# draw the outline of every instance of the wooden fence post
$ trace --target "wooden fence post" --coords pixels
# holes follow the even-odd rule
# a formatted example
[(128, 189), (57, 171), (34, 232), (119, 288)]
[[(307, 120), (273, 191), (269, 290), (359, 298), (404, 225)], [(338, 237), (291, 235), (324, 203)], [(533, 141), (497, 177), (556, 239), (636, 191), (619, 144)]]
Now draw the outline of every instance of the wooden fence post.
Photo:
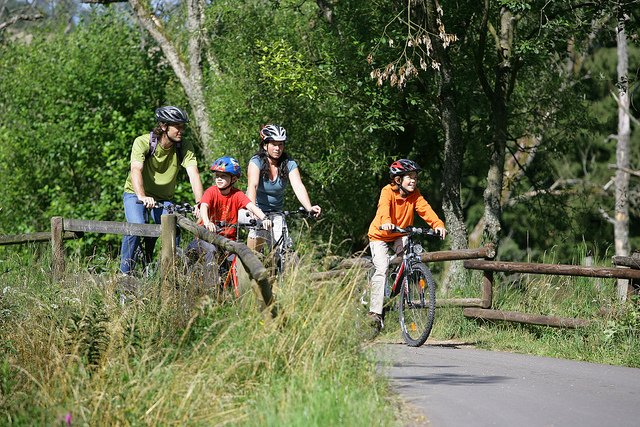
[(63, 217), (51, 217), (51, 233), (52, 255), (52, 272), (55, 280), (59, 280), (63, 275), (65, 267), (63, 235), (64, 232), (63, 227)]
[(175, 214), (163, 214), (161, 217), (161, 275), (163, 284), (175, 285), (176, 281), (175, 272), (176, 234), (176, 227), (177, 219)]
[(482, 303), (481, 307), (485, 309), (491, 308), (492, 304), (492, 298), (493, 276), (493, 271), (483, 271), (482, 298)]

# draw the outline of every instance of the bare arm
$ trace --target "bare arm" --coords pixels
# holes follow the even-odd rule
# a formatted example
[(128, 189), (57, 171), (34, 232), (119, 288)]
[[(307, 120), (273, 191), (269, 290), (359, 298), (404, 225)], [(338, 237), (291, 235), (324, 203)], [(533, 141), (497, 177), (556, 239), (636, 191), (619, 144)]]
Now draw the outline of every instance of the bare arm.
[(209, 231), (216, 232), (216, 227), (214, 223), (210, 221), (209, 216), (209, 206), (205, 203), (201, 204), (200, 205), (199, 214), (202, 219), (203, 223), (202, 223), (204, 227), (208, 229)]
[(132, 161), (131, 163), (130, 170), (134, 191), (139, 200), (143, 202), (144, 206), (147, 208), (152, 208), (156, 204), (154, 197), (147, 197), (144, 188), (142, 174), (143, 166), (143, 162), (137, 161)]
[(316, 205), (312, 205), (306, 188), (302, 182), (301, 176), (298, 168), (294, 168), (289, 174), (289, 180), (296, 196), (301, 204), (307, 211), (312, 213), (316, 217), (320, 216), (321, 210), (320, 206)]
[(203, 188), (201, 180), (197, 166), (193, 165), (194, 166), (188, 166), (186, 169), (190, 182), (193, 192), (196, 203), (199, 203), (202, 197), (203, 193)]
[(247, 175), (248, 177), (248, 184), (246, 194), (249, 199), (254, 203), (256, 203), (257, 197), (257, 188), (259, 183), (260, 173), (258, 166), (251, 162), (249, 162)]
[(196, 204), (196, 209), (194, 209), (194, 213), (196, 218), (200, 218), (200, 209), (197, 209), (198, 204), (199, 204), (203, 194), (203, 188), (197, 165), (192, 166), (188, 166), (186, 169), (190, 182), (194, 196)]
[(267, 229), (271, 227), (272, 223), (264, 213), (257, 205), (252, 202), (251, 202), (246, 205), (246, 209), (248, 210), (262, 221), (263, 228)]

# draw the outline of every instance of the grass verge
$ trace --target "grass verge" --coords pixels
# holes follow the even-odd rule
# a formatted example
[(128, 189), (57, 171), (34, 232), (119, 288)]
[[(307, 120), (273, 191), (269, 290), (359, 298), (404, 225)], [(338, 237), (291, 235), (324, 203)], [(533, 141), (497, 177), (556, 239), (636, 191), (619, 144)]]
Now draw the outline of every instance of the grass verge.
[(0, 418), (2, 424), (23, 425), (53, 425), (67, 423), (93, 425), (371, 425), (396, 425), (394, 402), (389, 399), (388, 385), (362, 350), (366, 342), (357, 326), (362, 316), (354, 303), (355, 281), (332, 282), (319, 287), (309, 283), (303, 267), (277, 288), (279, 316), (271, 321), (262, 316), (251, 293), (238, 300), (221, 303), (183, 282), (170, 289), (153, 280), (139, 283), (136, 295), (122, 305), (118, 296), (118, 276), (112, 275), (90, 276), (82, 265), (68, 266), (69, 272), (61, 282), (52, 282), (43, 260), (34, 260), (25, 268), (23, 260), (5, 261), (4, 285), (0, 298)]

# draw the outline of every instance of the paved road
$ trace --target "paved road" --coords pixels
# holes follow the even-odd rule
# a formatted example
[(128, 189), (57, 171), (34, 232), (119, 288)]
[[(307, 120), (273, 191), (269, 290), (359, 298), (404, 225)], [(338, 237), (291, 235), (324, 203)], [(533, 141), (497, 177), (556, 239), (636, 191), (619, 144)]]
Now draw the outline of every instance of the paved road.
[(414, 409), (421, 408), (426, 417), (412, 417), (408, 425), (427, 425), (433, 427), (466, 426), (504, 426), (531, 427), (546, 426), (579, 427), (640, 426), (640, 369), (604, 365), (525, 355), (446, 346), (427, 345), (416, 349), (400, 344), (383, 344), (376, 351), (382, 366), (392, 380), (393, 385)]

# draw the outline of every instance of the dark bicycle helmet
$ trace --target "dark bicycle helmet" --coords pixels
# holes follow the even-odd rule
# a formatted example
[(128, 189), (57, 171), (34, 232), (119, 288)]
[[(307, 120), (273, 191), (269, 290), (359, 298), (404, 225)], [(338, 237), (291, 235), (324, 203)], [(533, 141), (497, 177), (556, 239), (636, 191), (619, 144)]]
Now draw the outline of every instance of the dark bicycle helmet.
[(239, 163), (234, 157), (224, 156), (219, 158), (214, 162), (210, 168), (211, 172), (221, 172), (230, 174), (237, 177), (241, 177), (241, 168)]
[(406, 175), (411, 172), (417, 172), (421, 171), (420, 166), (415, 162), (411, 160), (405, 159), (401, 159), (392, 163), (389, 168), (391, 177), (400, 176)]
[(261, 143), (264, 143), (270, 141), (286, 141), (287, 137), (285, 128), (281, 127), (280, 125), (269, 124), (262, 127), (260, 131)]
[(158, 122), (167, 123), (189, 123), (189, 118), (186, 112), (178, 107), (172, 106), (164, 106), (156, 109), (155, 112), (156, 118)]

